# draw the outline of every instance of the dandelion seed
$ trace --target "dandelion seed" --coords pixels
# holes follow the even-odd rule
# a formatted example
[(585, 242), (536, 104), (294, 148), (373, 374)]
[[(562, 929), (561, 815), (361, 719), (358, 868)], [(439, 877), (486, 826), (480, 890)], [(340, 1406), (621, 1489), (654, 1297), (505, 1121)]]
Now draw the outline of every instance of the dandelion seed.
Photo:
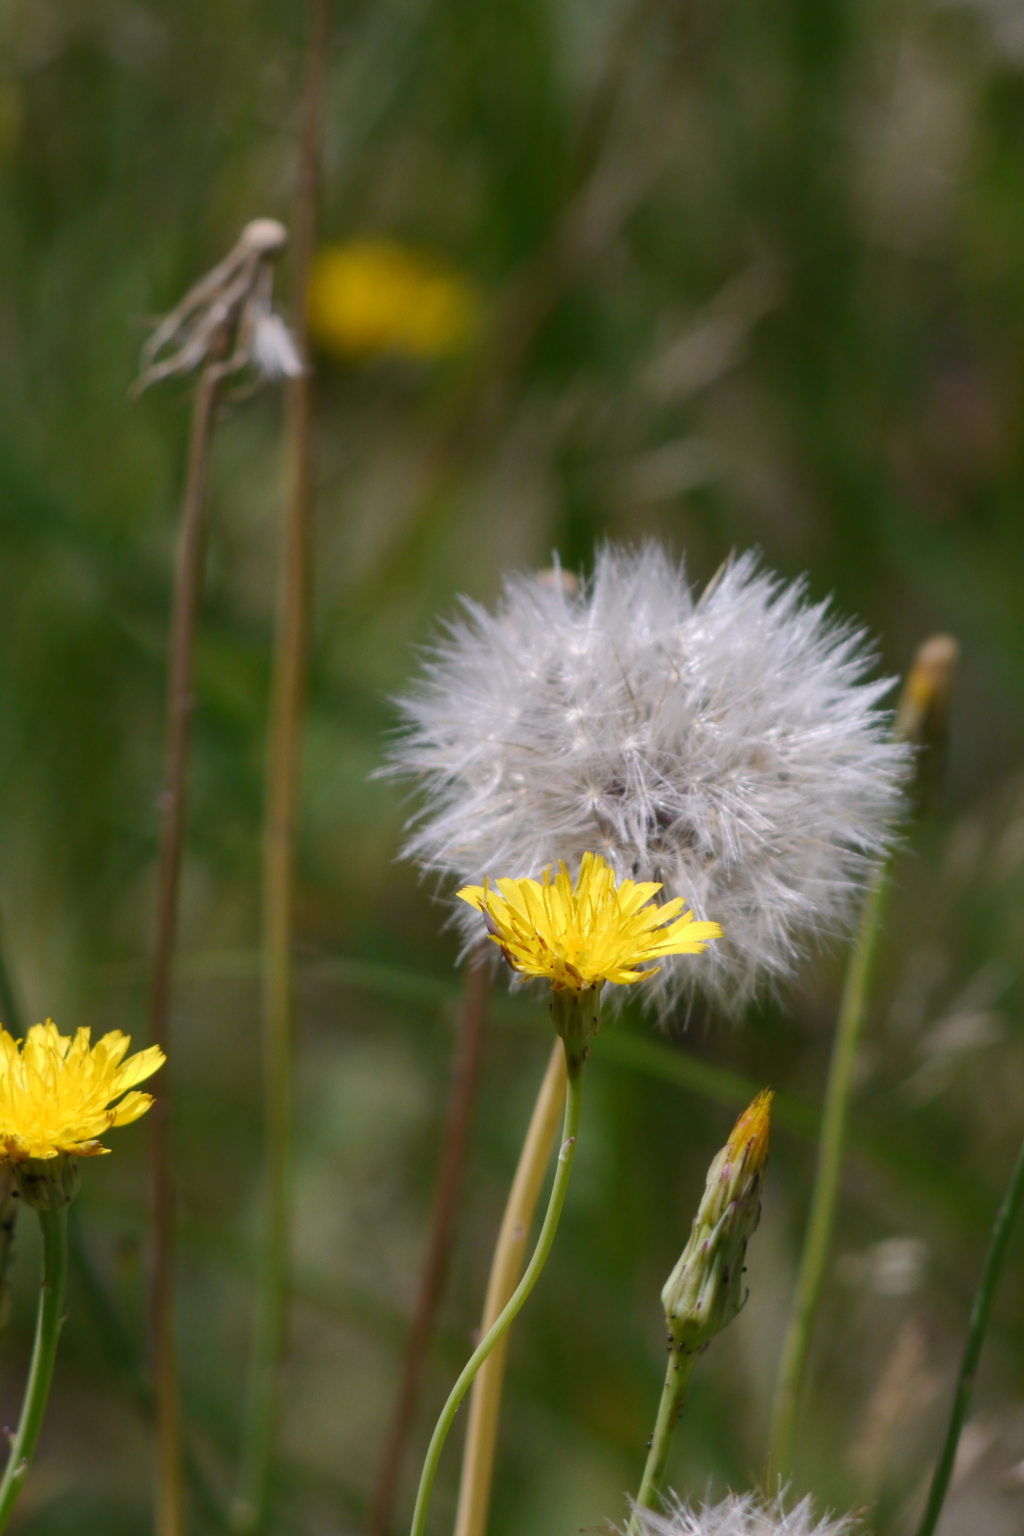
[(252, 368), (259, 378), (272, 381), (300, 375), (304, 370), (296, 344), (283, 320), (272, 311), (273, 264), (288, 242), (284, 226), (273, 219), (259, 219), (249, 222), (231, 253), (189, 291), (173, 311), (161, 321), (142, 349), (140, 374), (132, 390), (136, 395), (166, 377), (183, 374), (221, 357), (220, 372), (226, 378)]
[[(749, 554), (729, 561), (698, 600), (679, 566), (654, 544), (635, 551), (610, 545), (599, 551), (593, 578), (579, 586), (519, 575), (509, 578), (495, 612), (468, 601), (429, 655), (420, 682), (399, 703), (404, 725), (385, 773), (417, 779), (423, 798), (404, 851), (427, 871), (475, 885), (495, 876), (528, 877), (560, 862), (573, 873), (587, 851), (601, 855), (618, 878), (662, 885), (666, 899), (682, 899), (698, 921), (718, 920), (725, 937), (691, 965), (666, 964), (648, 991), (663, 1011), (696, 987), (727, 1008), (738, 1009), (763, 985), (788, 976), (811, 939), (843, 931), (876, 864), (890, 844), (910, 749), (890, 740), (888, 712), (880, 706), (892, 683), (867, 679), (874, 659), (861, 630), (834, 620), (826, 603), (808, 604), (804, 582), (784, 583)], [(468, 945), (478, 930), (466, 911), (457, 918)]]
[(765, 1505), (752, 1494), (729, 1496), (716, 1505), (703, 1504), (697, 1509), (673, 1498), (664, 1514), (637, 1507), (633, 1513), (641, 1536), (854, 1536), (862, 1529), (854, 1518), (828, 1516), (816, 1519), (810, 1500), (806, 1498), (788, 1512), (781, 1500)]

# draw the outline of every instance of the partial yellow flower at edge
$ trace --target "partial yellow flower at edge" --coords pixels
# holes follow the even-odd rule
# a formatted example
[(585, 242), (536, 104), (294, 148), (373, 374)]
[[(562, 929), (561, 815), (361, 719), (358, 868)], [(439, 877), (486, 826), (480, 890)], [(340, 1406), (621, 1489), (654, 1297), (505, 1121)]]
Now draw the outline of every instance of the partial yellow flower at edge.
[(672, 955), (701, 953), (723, 931), (716, 922), (695, 922), (678, 897), (661, 906), (648, 905), (662, 885), (624, 880), (616, 885), (613, 871), (599, 855), (585, 853), (574, 887), (563, 864), (552, 881), (549, 869), (541, 879), (498, 879), (496, 891), (476, 886), (465, 887), (456, 894), (483, 914), (490, 938), (498, 944), (510, 966), (524, 975), (546, 978), (554, 990), (580, 991), (605, 984), (632, 985), (655, 972), (636, 969), (646, 962)]
[(80, 1028), (74, 1036), (62, 1036), (50, 1020), (31, 1027), (23, 1043), (0, 1027), (0, 1155), (15, 1162), (53, 1158), (62, 1152), (79, 1156), (100, 1155), (108, 1150), (96, 1139), (108, 1129), (134, 1122), (151, 1106), (153, 1096), (132, 1090), (164, 1064), (165, 1057), (155, 1045), (124, 1059), (131, 1040), (119, 1031), (108, 1032), (92, 1047), (90, 1030)]
[(350, 359), (395, 354), (425, 360), (456, 354), (472, 344), (480, 326), (481, 306), (478, 291), (465, 275), (432, 255), (387, 239), (366, 239), (321, 248), (314, 256), (307, 295), (307, 321), (312, 341), (324, 350)]

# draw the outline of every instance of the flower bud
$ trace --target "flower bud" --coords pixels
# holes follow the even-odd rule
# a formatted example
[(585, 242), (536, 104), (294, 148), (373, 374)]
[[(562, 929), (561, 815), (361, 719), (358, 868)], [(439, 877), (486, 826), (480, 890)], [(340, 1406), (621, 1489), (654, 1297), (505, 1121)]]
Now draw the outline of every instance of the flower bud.
[(738, 1119), (726, 1145), (716, 1156), (709, 1169), (705, 1191), (685, 1250), (661, 1292), (672, 1346), (683, 1353), (696, 1353), (733, 1320), (745, 1301), (743, 1278), (747, 1242), (759, 1223), (762, 1177), (767, 1156), (771, 1092), (765, 1089)]
[(16, 1185), (21, 1198), (28, 1204), (41, 1211), (55, 1212), (68, 1205), (78, 1192), (80, 1181), (78, 1161), (76, 1156), (59, 1151), (53, 1158), (28, 1158), (14, 1163)]

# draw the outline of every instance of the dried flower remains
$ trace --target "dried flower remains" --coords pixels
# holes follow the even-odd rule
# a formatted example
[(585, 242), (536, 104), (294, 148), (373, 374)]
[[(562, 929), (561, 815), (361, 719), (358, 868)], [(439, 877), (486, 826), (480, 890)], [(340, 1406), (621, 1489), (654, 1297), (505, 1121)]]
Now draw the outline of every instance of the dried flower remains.
[(223, 378), (252, 370), (258, 379), (271, 381), (300, 375), (304, 370), (298, 350), (285, 322), (272, 309), (274, 263), (287, 244), (287, 230), (273, 218), (250, 221), (230, 253), (186, 294), (177, 306), (158, 325), (142, 349), (140, 374), (133, 388), (136, 394), (165, 378), (186, 373), (210, 362), (217, 363)]
[[(690, 966), (665, 965), (648, 991), (664, 1009), (696, 986), (726, 1007), (740, 1008), (762, 984), (787, 976), (810, 939), (843, 929), (873, 868), (890, 844), (910, 748), (891, 740), (889, 715), (881, 706), (891, 682), (867, 679), (874, 659), (861, 631), (833, 619), (827, 603), (808, 604), (804, 586), (763, 572), (752, 554), (729, 561), (698, 600), (678, 565), (653, 543), (637, 551), (608, 545), (599, 552), (592, 579), (579, 584), (512, 575), (494, 613), (469, 600), (433, 648), (418, 684), (399, 703), (405, 727), (392, 749), (389, 773), (416, 779), (423, 798), (404, 851), (428, 871), (476, 885), (499, 874), (519, 878), (560, 862), (573, 873), (587, 851), (601, 855), (618, 878), (662, 885), (667, 899), (681, 898), (699, 921), (717, 919), (725, 937)], [(468, 943), (476, 935), (473, 921), (465, 911), (459, 921)]]

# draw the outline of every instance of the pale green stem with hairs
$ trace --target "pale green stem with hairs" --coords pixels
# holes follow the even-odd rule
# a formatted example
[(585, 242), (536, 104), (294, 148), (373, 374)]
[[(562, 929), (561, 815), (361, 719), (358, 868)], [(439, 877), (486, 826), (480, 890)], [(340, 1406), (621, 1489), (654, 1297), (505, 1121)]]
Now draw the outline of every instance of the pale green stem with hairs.
[(51, 1383), (62, 1322), (68, 1262), (67, 1205), (55, 1211), (38, 1210), (43, 1240), (41, 1287), (34, 1346), (19, 1424), (11, 1443), (7, 1465), (0, 1486), (0, 1532), (5, 1529), (27, 1475), (41, 1429)]
[[(660, 1507), (673, 1437), (681, 1412), (686, 1390), (697, 1356), (681, 1349), (670, 1338), (667, 1371), (657, 1418), (639, 1491), (635, 1502), (637, 1508), (655, 1510)], [(641, 1525), (635, 1511), (628, 1525), (628, 1536), (637, 1536)]]
[(567, 1040), (565, 1044), (567, 1072), (567, 1092), (561, 1147), (557, 1161), (547, 1209), (535, 1249), (521, 1280), (507, 1304), (482, 1339), (454, 1385), (435, 1427), (422, 1470), (410, 1536), (423, 1536), (432, 1488), (446, 1437), (461, 1402), (482, 1364), (509, 1328), (530, 1294), (550, 1253), (564, 1202), (575, 1150), (580, 1114), (583, 1067), (586, 1053), (576, 1042)]

